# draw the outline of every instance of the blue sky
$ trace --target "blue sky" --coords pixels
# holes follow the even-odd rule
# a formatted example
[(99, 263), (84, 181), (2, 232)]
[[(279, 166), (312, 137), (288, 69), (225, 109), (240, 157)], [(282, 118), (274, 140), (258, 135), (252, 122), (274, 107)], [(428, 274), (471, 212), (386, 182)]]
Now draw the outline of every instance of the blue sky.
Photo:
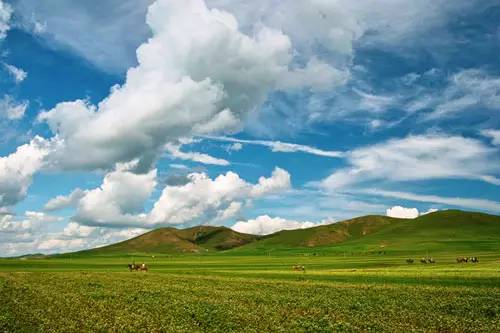
[(69, 1), (2, 0), (0, 10), (0, 256), (26, 253), (68, 251), (111, 243), (160, 226), (225, 225), (243, 232), (264, 234), (283, 229), (302, 228), (368, 214), (410, 218), (436, 210), (453, 208), (499, 214), (500, 206), (500, 1), (345, 1), (299, 0), (292, 3), (274, 0), (241, 1), (215, 0), (147, 0)]

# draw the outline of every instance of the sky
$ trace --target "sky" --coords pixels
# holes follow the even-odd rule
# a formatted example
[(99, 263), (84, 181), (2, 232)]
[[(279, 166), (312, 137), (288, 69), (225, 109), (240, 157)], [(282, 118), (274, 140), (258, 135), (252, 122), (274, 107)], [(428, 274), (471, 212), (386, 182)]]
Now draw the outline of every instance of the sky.
[(285, 229), (305, 228), (371, 214), (410, 218), (443, 209), (458, 209), (496, 214), (500, 212), (500, 0), (365, 0), (361, 1), (339, 0), (252, 0), (65, 0), (0, 0), (0, 256), (74, 251), (120, 241), (161, 226), (187, 227), (199, 224), (230, 227), (243, 233), (266, 234)]

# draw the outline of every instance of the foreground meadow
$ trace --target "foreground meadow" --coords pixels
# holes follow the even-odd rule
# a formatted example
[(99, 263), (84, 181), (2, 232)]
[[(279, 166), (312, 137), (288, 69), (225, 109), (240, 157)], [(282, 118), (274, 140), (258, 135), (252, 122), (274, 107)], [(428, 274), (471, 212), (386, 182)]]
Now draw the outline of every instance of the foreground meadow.
[[(496, 258), (492, 257), (476, 265), (458, 265), (443, 257), (438, 265), (402, 264), (402, 258), (381, 258), (281, 257), (251, 256), (242, 257), (221, 255), (204, 257), (136, 258), (150, 262), (150, 272), (126, 272), (126, 264), (131, 258), (74, 258), (0, 261), (0, 331), (82, 332), (107, 331), (148, 331), (191, 332), (202, 331), (227, 332), (231, 331), (260, 332), (264, 331), (301, 332), (500, 332), (500, 267)], [(306, 263), (306, 272), (295, 272), (290, 269), (290, 263)]]

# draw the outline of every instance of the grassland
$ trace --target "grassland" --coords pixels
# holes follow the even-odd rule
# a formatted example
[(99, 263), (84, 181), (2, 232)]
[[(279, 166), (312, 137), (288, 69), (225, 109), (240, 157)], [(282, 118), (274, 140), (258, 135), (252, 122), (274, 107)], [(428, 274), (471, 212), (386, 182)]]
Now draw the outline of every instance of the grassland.
[[(44, 332), (147, 331), (190, 332), (204, 331), (221, 332), (239, 331), (246, 332), (278, 331), (289, 332), (500, 332), (500, 258), (493, 253), (481, 259), (480, 264), (455, 264), (450, 256), (437, 257), (437, 265), (406, 264), (403, 257), (379, 256), (252, 256), (219, 255), (159, 257), (134, 257), (137, 262), (149, 262), (150, 272), (127, 272), (126, 265), (132, 258), (113, 257), (89, 258), (80, 257), (30, 260), (6, 259), (0, 261), (0, 331), (39, 331)], [(289, 268), (294, 264), (306, 265), (306, 272), (295, 272)]]
[[(0, 259), (0, 332), (98, 332), (102, 331), (127, 332), (407, 332), (500, 332), (500, 221), (497, 216), (450, 211), (408, 221), (379, 217), (365, 217), (334, 225), (303, 230), (282, 232), (266, 237), (250, 237), (221, 228), (198, 227), (181, 231), (169, 228), (101, 249), (37, 259), (31, 258)], [(128, 272), (127, 264), (133, 261), (148, 263), (150, 272)], [(457, 264), (457, 256), (479, 256), (480, 263)], [(437, 264), (420, 264), (419, 258), (432, 255)], [(305, 272), (291, 270), (292, 265), (305, 265)], [(406, 258), (415, 258), (415, 263), (407, 265)]]

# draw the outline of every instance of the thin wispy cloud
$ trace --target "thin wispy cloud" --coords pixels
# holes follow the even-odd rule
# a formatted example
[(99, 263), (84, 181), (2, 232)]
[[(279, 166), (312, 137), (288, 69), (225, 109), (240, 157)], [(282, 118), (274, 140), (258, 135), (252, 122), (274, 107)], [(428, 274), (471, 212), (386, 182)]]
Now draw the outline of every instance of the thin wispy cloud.
[(22, 82), (27, 78), (28, 74), (27, 72), (22, 69), (10, 64), (4, 63), (4, 66), (8, 73), (13, 77), (14, 81), (18, 84)]
[(497, 213), (500, 212), (500, 202), (491, 200), (471, 198), (451, 197), (446, 197), (434, 195), (425, 195), (408, 192), (392, 191), (374, 189), (370, 190), (357, 191), (357, 193), (361, 193), (369, 195), (385, 197), (406, 200), (421, 202), (434, 203), (447, 205), (475, 210), (476, 209), (481, 209)]
[(226, 166), (230, 164), (230, 162), (224, 159), (214, 157), (204, 153), (194, 152), (185, 152), (181, 151), (181, 145), (169, 144), (164, 145), (165, 150), (171, 157), (175, 159), (186, 160), (197, 162), (204, 164), (218, 165), (222, 166)]
[(350, 166), (336, 171), (319, 183), (320, 187), (331, 190), (340, 189), (372, 181), (390, 181), (399, 182), (438, 179), (466, 179), (479, 180), (496, 185), (500, 185), (498, 174), (500, 164), (499, 151), (484, 144), (478, 140), (457, 136), (435, 135), (418, 135), (399, 139), (395, 139), (369, 146), (359, 148), (346, 153), (346, 159)]
[(297, 152), (315, 155), (325, 157), (338, 158), (342, 158), (345, 154), (339, 151), (332, 151), (324, 150), (317, 148), (305, 145), (284, 142), (278, 141), (256, 140), (252, 140), (240, 139), (224, 136), (204, 136), (203, 138), (210, 140), (243, 144), (255, 145), (264, 146), (270, 148), (274, 152), (291, 153), (295, 153)]

